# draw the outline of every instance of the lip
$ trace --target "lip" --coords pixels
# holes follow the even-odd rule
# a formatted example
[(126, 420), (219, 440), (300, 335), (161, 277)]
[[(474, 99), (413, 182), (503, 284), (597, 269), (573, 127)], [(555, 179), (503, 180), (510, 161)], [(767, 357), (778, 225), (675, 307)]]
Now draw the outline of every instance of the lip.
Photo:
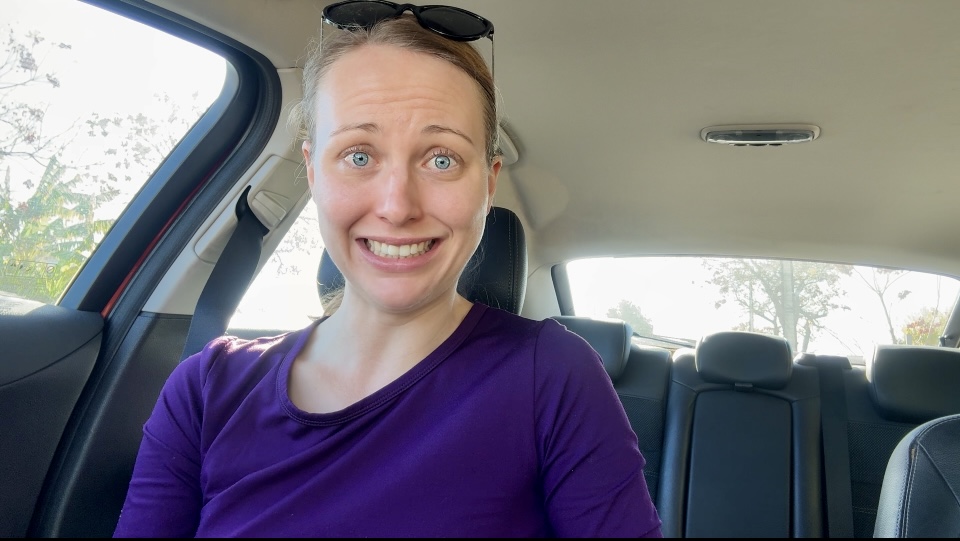
[[(414, 271), (428, 264), (435, 257), (438, 250), (443, 243), (443, 239), (434, 237), (403, 238), (375, 237), (358, 237), (355, 242), (364, 259), (376, 269), (386, 272), (400, 273)], [(426, 253), (417, 257), (397, 258), (382, 257), (371, 252), (366, 245), (366, 240), (370, 240), (393, 245), (401, 245), (412, 244), (434, 240), (433, 247)]]

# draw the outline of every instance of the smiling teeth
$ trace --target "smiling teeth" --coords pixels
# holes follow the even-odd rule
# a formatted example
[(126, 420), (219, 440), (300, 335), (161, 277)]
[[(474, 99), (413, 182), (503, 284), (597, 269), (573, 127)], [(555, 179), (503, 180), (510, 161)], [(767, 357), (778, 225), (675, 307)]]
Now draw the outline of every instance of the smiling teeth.
[(383, 257), (398, 258), (403, 258), (419, 256), (430, 250), (434, 243), (433, 240), (422, 242), (416, 244), (400, 245), (391, 245), (368, 239), (366, 245), (370, 251), (376, 255)]

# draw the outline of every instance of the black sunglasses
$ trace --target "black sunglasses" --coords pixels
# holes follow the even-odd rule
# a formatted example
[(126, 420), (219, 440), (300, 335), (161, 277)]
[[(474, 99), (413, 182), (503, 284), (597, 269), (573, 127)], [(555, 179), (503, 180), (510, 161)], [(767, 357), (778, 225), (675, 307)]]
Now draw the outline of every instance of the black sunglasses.
[(407, 10), (411, 11), (418, 21), (420, 25), (449, 39), (457, 41), (471, 41), (487, 37), (493, 40), (494, 26), (490, 21), (469, 11), (455, 7), (438, 5), (418, 6), (411, 4), (399, 4), (384, 0), (347, 0), (326, 6), (323, 11), (323, 20), (341, 29), (359, 28), (369, 28), (381, 21), (400, 17)]

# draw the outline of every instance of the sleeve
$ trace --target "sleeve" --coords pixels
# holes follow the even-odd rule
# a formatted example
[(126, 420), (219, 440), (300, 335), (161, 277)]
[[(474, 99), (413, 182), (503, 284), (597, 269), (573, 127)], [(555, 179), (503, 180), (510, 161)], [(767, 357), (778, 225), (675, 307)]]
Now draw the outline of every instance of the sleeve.
[(203, 388), (209, 368), (228, 342), (227, 338), (218, 338), (210, 343), (201, 351), (187, 358), (175, 368), (164, 385), (153, 411), (143, 427), (143, 436), (126, 497), (113, 537), (193, 537), (197, 530), (203, 501), (200, 480), (201, 461), (200, 434), (203, 412)]
[(555, 535), (559, 537), (662, 537), (659, 517), (649, 494), (643, 474), (644, 459), (623, 407), (597, 353), (584, 339), (548, 319), (540, 331), (535, 352), (535, 410), (540, 471), (546, 510)]

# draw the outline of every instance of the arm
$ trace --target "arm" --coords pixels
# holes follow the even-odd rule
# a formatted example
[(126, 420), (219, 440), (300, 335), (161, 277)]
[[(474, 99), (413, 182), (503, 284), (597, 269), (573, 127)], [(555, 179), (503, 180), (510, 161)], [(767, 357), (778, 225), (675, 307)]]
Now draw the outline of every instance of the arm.
[(546, 510), (556, 535), (562, 537), (661, 537), (660, 521), (650, 497), (643, 475), (644, 460), (639, 450), (636, 437), (599, 356), (583, 339), (548, 320), (541, 330), (535, 353), (536, 386), (535, 405), (541, 476)]
[(143, 437), (126, 497), (114, 537), (193, 537), (198, 527), (203, 500), (200, 484), (200, 430), (203, 412), (202, 390), (207, 366), (219, 353), (225, 341), (219, 338), (209, 344), (200, 352), (184, 360), (172, 373), (165, 384), (153, 411), (143, 428)]

